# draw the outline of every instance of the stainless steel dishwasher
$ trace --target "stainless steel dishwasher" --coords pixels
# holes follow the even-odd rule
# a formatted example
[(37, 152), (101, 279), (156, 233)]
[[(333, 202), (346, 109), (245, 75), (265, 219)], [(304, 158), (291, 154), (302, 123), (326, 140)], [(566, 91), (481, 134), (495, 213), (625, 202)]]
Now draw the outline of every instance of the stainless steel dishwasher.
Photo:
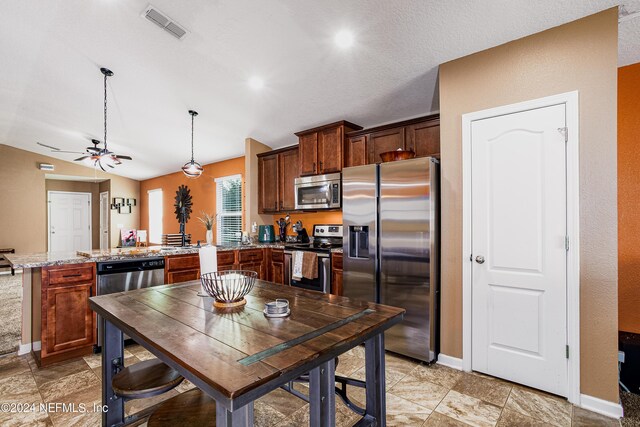
[[(164, 258), (160, 257), (154, 257), (140, 259), (100, 262), (97, 263), (97, 295), (101, 295), (128, 291), (156, 286), (164, 284)], [(102, 319), (98, 315), (98, 346), (102, 346), (103, 342), (102, 329)]]

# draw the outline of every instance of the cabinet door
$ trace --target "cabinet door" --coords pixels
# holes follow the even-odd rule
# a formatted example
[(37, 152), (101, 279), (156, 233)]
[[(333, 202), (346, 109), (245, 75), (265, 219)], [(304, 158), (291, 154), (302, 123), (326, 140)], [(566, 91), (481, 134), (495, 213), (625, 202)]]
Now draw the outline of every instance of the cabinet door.
[(270, 280), (274, 283), (280, 284), (284, 284), (284, 264), (281, 262), (272, 262), (271, 265), (271, 271)]
[(183, 270), (166, 273), (166, 280), (167, 284), (171, 284), (197, 280), (200, 278), (200, 269), (190, 269), (188, 270)]
[(331, 293), (336, 295), (343, 296), (343, 270), (333, 269), (332, 272)]
[(343, 149), (343, 129), (340, 125), (339, 127), (327, 129), (320, 131), (318, 137), (318, 174), (324, 174), (338, 172), (342, 171), (343, 159), (342, 161)]
[(317, 173), (318, 149), (318, 132), (313, 132), (308, 134), (302, 135), (299, 138), (299, 150), (300, 172), (300, 176), (313, 175)]
[(259, 198), (258, 205), (260, 213), (271, 212), (278, 212), (278, 158), (277, 154), (270, 155), (258, 158), (258, 175)]
[(440, 153), (440, 129), (439, 120), (431, 120), (424, 122), (407, 126), (406, 128), (407, 148), (416, 152), (416, 156), (420, 157), (436, 155)]
[(299, 175), (300, 170), (298, 149), (296, 148), (280, 153), (279, 156), (279, 192), (280, 198), (279, 205), (280, 211), (289, 211), (295, 209), (295, 194), (294, 181)]
[(368, 164), (367, 153), (366, 149), (368, 136), (366, 135), (359, 136), (353, 137), (348, 138), (346, 152), (345, 167), (358, 166), (364, 165)]
[(262, 262), (256, 262), (252, 263), (248, 263), (240, 264), (239, 267), (240, 270), (245, 270), (254, 271), (258, 273), (258, 277), (257, 278), (261, 280), (266, 280), (265, 274), (265, 270), (264, 266)]
[(392, 151), (399, 149), (405, 149), (405, 131), (404, 127), (399, 127), (373, 133), (370, 136), (368, 147), (369, 161), (370, 164), (381, 162), (380, 154), (385, 152)]
[(43, 345), (43, 356), (60, 351), (91, 345), (96, 342), (96, 327), (93, 313), (89, 306), (89, 298), (93, 295), (94, 283), (89, 282), (61, 287), (49, 287), (43, 288), (42, 295), (44, 301), (46, 301), (45, 314), (46, 324), (43, 324), (43, 334), (46, 341)]

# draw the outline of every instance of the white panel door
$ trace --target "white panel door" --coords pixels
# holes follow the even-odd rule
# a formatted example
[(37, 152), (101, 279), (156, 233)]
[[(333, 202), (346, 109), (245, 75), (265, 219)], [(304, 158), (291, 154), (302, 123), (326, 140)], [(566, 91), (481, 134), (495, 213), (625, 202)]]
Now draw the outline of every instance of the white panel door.
[(563, 396), (567, 395), (567, 358), (566, 283), (567, 257), (565, 238), (567, 234), (566, 219), (566, 146), (564, 137), (558, 128), (564, 128), (566, 120), (565, 104), (474, 121), (471, 126), (472, 174), (472, 335), (472, 369)]
[(110, 211), (109, 194), (108, 192), (101, 192), (100, 195), (100, 249), (105, 250), (109, 249), (110, 245), (109, 238), (109, 215)]
[(49, 252), (65, 252), (91, 249), (91, 216), (90, 201), (91, 195), (86, 193), (49, 192)]

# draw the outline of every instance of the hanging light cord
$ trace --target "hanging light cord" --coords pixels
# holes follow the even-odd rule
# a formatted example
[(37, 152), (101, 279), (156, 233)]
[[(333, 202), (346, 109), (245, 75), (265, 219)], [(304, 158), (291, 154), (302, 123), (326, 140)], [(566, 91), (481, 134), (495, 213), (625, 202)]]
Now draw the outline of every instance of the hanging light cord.
[(194, 119), (195, 115), (193, 114), (191, 114), (192, 118), (192, 124), (191, 143), (191, 150), (192, 154), (191, 161), (192, 165), (194, 162)]
[(107, 149), (107, 74), (105, 74), (104, 77), (104, 146), (105, 152)]

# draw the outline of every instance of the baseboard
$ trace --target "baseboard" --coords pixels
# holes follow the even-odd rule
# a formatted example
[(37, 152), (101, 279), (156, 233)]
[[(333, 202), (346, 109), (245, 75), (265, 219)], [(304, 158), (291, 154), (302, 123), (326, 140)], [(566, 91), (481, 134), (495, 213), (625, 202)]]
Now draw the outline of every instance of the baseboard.
[(437, 363), (441, 365), (449, 367), (453, 369), (460, 370), (464, 369), (463, 368), (462, 359), (446, 355), (442, 353), (439, 353)]
[(28, 344), (20, 344), (18, 350), (17, 354), (20, 356), (20, 355), (24, 355), (29, 353), (30, 351), (31, 353), (32, 345), (31, 343), (26, 343)]
[(610, 417), (618, 419), (623, 416), (623, 409), (620, 403), (616, 403), (608, 401), (587, 395), (581, 394), (580, 398), (581, 402), (580, 406), (585, 409)]
[(38, 351), (41, 350), (41, 341), (37, 341), (32, 343), (32, 348), (34, 351)]

